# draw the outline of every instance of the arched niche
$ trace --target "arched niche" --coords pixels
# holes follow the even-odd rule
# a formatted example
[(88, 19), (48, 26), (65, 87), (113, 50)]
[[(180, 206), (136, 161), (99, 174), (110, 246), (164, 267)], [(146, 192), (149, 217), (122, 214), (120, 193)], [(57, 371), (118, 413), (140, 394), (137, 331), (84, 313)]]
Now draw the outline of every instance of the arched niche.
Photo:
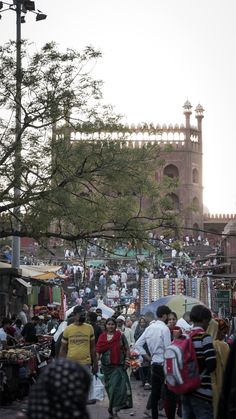
[(170, 206), (169, 210), (179, 210), (180, 205), (179, 202), (179, 198), (175, 193), (171, 193), (166, 195), (169, 200), (170, 204)]
[(173, 178), (179, 178), (179, 172), (178, 167), (172, 164), (168, 165), (164, 168), (163, 174), (168, 177)]
[(194, 210), (199, 211), (199, 199), (196, 197), (194, 197), (192, 202), (194, 209)]
[(197, 169), (195, 167), (192, 172), (192, 182), (195, 183), (199, 183), (199, 173)]

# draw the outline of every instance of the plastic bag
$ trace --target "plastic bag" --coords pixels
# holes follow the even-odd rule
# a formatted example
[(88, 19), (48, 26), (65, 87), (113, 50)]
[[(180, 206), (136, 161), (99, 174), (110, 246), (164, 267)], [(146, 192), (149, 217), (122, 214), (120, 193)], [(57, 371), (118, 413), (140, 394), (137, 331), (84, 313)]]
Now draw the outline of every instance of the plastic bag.
[(99, 377), (98, 377), (95, 375), (94, 374), (91, 382), (90, 389), (89, 393), (88, 400), (100, 400), (100, 401), (104, 400), (105, 396), (105, 389), (103, 384)]

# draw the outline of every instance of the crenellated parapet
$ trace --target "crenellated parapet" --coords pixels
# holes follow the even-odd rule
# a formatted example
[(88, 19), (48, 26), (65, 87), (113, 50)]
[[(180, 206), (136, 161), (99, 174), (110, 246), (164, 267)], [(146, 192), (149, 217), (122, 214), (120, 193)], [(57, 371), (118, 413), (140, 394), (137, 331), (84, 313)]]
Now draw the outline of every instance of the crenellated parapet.
[(201, 121), (203, 117), (203, 109), (201, 105), (198, 105), (195, 110), (197, 122), (197, 126), (190, 125), (191, 105), (187, 100), (184, 105), (185, 124), (164, 124), (144, 123), (125, 125), (118, 124), (116, 125), (110, 125), (102, 124), (101, 122), (93, 124), (89, 123), (77, 124), (75, 128), (69, 127), (67, 125), (66, 131), (64, 126), (60, 128), (56, 128), (55, 132), (57, 138), (65, 138), (69, 136), (71, 142), (80, 141), (101, 141), (110, 140), (126, 142), (127, 147), (131, 147), (134, 148), (149, 144), (158, 144), (160, 147), (170, 145), (175, 150), (183, 150), (187, 148), (197, 152), (201, 150), (202, 135), (201, 128)]
[(236, 214), (214, 214), (206, 213), (208, 214), (204, 214), (204, 222), (229, 222), (231, 220), (236, 219)]

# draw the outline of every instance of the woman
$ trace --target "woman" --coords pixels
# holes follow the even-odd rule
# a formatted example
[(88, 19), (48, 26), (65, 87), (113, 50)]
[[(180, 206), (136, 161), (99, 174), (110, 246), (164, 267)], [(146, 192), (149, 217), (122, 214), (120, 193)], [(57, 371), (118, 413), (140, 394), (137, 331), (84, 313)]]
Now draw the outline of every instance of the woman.
[[(216, 353), (216, 357), (217, 365), (215, 371), (211, 373), (211, 377), (213, 393), (213, 397), (214, 419), (217, 415), (217, 410), (223, 381), (223, 377), (227, 361), (229, 353), (229, 348), (228, 344), (224, 341), (228, 332), (228, 325), (226, 321), (222, 319), (215, 319), (217, 326), (215, 340), (213, 340), (213, 345)], [(214, 336), (214, 331), (213, 334)]]
[(178, 337), (182, 334), (181, 329), (180, 327), (176, 325), (178, 320), (177, 316), (175, 312), (171, 312), (168, 317), (168, 326), (170, 330), (171, 334), (171, 338), (172, 340), (177, 337)]
[[(175, 419), (176, 414), (176, 410), (178, 407), (178, 414), (181, 418), (180, 410), (181, 410), (179, 397), (174, 393), (170, 391), (166, 385), (163, 388), (163, 404), (167, 419)], [(181, 327), (177, 326), (176, 327), (177, 319), (178, 321), (177, 316), (175, 312), (171, 312), (168, 317), (168, 326), (170, 330), (171, 334), (171, 340), (175, 339), (173, 338), (178, 338), (182, 333)]]
[(37, 382), (32, 388), (29, 398), (26, 415), (19, 413), (15, 418), (30, 419), (71, 419), (75, 418), (80, 419), (90, 419), (86, 409), (86, 405), (90, 382), (90, 377), (88, 372), (79, 363), (65, 359), (59, 359), (49, 365), (41, 374)]
[(129, 365), (129, 347), (125, 336), (118, 330), (116, 330), (116, 321), (112, 318), (107, 318), (105, 326), (105, 330), (99, 337), (96, 348), (99, 358), (101, 357), (101, 363), (105, 381), (105, 385), (109, 400), (109, 406), (108, 411), (111, 418), (117, 418), (117, 412), (121, 409), (132, 408), (132, 396), (130, 382), (126, 370)]
[(223, 379), (223, 383), (220, 398), (218, 408), (217, 419), (232, 419), (236, 417), (236, 341), (235, 339), (232, 345), (231, 345), (229, 354), (225, 370)]

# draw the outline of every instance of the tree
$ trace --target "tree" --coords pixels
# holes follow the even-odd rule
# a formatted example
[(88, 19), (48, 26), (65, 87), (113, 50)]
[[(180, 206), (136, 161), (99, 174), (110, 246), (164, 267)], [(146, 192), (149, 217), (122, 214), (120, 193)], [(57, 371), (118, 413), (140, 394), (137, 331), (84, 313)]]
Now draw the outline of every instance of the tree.
[[(105, 106), (102, 101), (101, 82), (93, 79), (90, 70), (101, 54), (89, 46), (81, 53), (69, 49), (61, 53), (54, 43), (47, 44), (38, 52), (28, 55), (29, 44), (22, 42), (22, 72), (20, 76), (22, 85), (22, 122), (18, 140), (14, 141), (15, 127), (13, 117), (16, 103), (15, 80), (15, 45), (12, 41), (0, 49), (0, 108), (5, 117), (0, 120), (0, 193), (1, 207), (0, 238), (13, 235), (33, 237), (41, 240), (56, 237), (71, 241), (104, 238), (115, 241), (128, 239), (143, 240), (151, 230), (177, 223), (177, 214), (172, 208), (166, 195), (171, 193), (176, 185), (172, 179), (166, 179), (161, 183), (156, 183), (154, 174), (158, 164), (162, 164), (159, 147), (155, 144), (145, 144), (140, 148), (133, 148), (127, 140), (125, 133), (128, 129), (122, 126), (118, 116), (113, 114), (111, 107)], [(79, 130), (86, 133), (107, 131), (105, 139), (96, 141), (91, 139), (71, 141), (71, 133)], [(15, 167), (15, 152), (20, 143), (21, 161), (19, 167)], [(20, 197), (14, 197), (13, 189), (16, 184), (20, 186)], [(117, 131), (122, 134), (117, 141), (112, 140), (112, 131)], [(22, 208), (19, 213), (13, 211), (17, 207)], [(20, 228), (16, 228), (14, 222), (16, 218)]]

